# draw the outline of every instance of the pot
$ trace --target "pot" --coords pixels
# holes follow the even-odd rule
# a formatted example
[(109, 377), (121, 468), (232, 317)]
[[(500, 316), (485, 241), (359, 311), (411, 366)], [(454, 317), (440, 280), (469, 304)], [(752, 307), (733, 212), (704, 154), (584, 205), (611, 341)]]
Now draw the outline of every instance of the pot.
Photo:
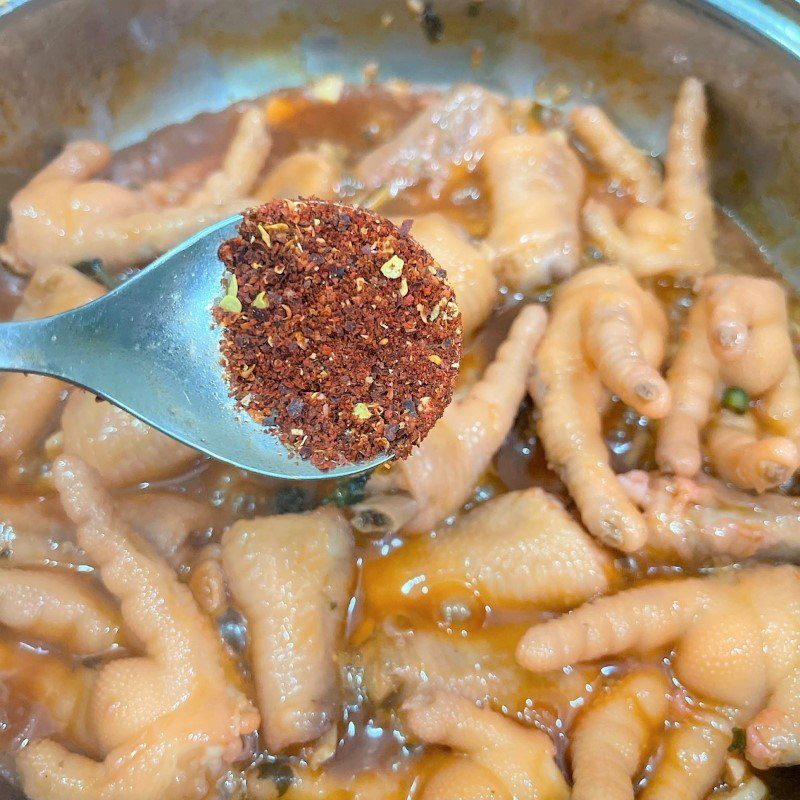
[[(5, 209), (12, 193), (67, 139), (86, 136), (107, 140), (116, 150), (137, 143), (154, 130), (277, 88), (300, 84), (326, 73), (337, 72), (347, 80), (358, 81), (367, 62), (380, 65), (380, 78), (446, 85), (469, 79), (512, 94), (538, 97), (543, 104), (600, 101), (636, 140), (657, 154), (663, 151), (671, 99), (682, 77), (697, 74), (709, 87), (714, 192), (721, 205), (738, 220), (788, 278), (800, 289), (800, 30), (800, 5), (790, 0), (486, 0), (436, 0), (423, 25), (400, 0), (303, 2), (296, 0), (5, 0), (0, 7), (0, 209)], [(787, 770), (774, 797), (800, 797), (800, 773)], [(0, 798), (16, 797), (10, 788), (0, 785)]]
[[(636, 139), (657, 153), (663, 150), (669, 102), (681, 77), (694, 73), (709, 84), (712, 113), (712, 159), (715, 196), (768, 251), (773, 261), (793, 280), (800, 283), (800, 194), (796, 190), (800, 168), (800, 6), (790, 0), (574, 0), (568, 4), (547, 0), (437, 0), (432, 7), (444, 25), (440, 42), (397, 0), (366, 2), (336, 0), (320, 3), (285, 0), (209, 0), (6, 0), (0, 13), (0, 205), (67, 137), (94, 135), (119, 148), (134, 143), (160, 127), (283, 86), (300, 84), (327, 71), (358, 81), (367, 62), (380, 64), (380, 76), (441, 85), (468, 78), (504, 91), (528, 96), (536, 91), (546, 103), (569, 88), (571, 101), (598, 98)], [(474, 69), (476, 45), (485, 51), (480, 65)]]

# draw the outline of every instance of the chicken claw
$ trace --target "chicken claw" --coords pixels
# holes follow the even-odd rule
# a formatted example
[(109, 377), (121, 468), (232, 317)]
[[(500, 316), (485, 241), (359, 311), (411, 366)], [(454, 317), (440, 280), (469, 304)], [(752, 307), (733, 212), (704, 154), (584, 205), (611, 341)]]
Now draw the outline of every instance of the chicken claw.
[(386, 188), (393, 194), (422, 180), (430, 181), (432, 194), (437, 195), (457, 169), (473, 169), (483, 156), (488, 143), (509, 131), (498, 96), (477, 85), (462, 83), (440, 98), (434, 100), (416, 116), (394, 137), (366, 155), (355, 167), (355, 176), (369, 189)]
[[(75, 662), (74, 658), (68, 654), (49, 653), (45, 654), (6, 640), (0, 640), (0, 670), (2, 674), (3, 690), (15, 698), (16, 703), (30, 708), (31, 716), (25, 720), (25, 740), (34, 738), (38, 722), (44, 717), (45, 734), (62, 736), (86, 754), (98, 755), (89, 710), (89, 705), (98, 671)], [(7, 719), (3, 732), (6, 737), (18, 720)]]
[(29, 635), (61, 645), (69, 651), (84, 656), (103, 653), (122, 641), (119, 613), (112, 603), (92, 582), (91, 577), (50, 569), (0, 568), (0, 623)]
[(245, 697), (228, 682), (220, 643), (188, 591), (171, 570), (120, 518), (94, 472), (77, 457), (64, 457), (54, 463), (55, 480), (67, 512), (78, 527), (78, 542), (97, 566), (104, 584), (120, 600), (126, 628), (147, 654), (109, 662), (100, 670), (90, 702), (90, 714), (105, 760), (97, 761), (69, 751), (51, 739), (33, 741), (17, 756), (17, 765), (25, 792), (33, 800), (184, 800), (202, 797), (226, 760), (235, 759), (242, 749), (240, 735), (255, 730), (259, 718)]
[(633, 800), (632, 780), (640, 769), (648, 753), (648, 747), (655, 731), (662, 727), (668, 710), (668, 685), (664, 675), (654, 669), (642, 668), (621, 679), (592, 701), (574, 725), (571, 736), (571, 747), (573, 782), (572, 800)]
[(486, 155), (488, 178), (492, 190), (493, 220), (488, 242), (496, 254), (495, 258), (500, 275), (511, 288), (523, 291), (564, 279), (577, 269), (580, 257), (579, 211), (584, 189), (584, 168), (561, 133), (551, 132), (543, 134), (519, 134), (496, 139), (489, 145)]
[(620, 481), (632, 500), (643, 510), (648, 526), (647, 549), (664, 563), (696, 566), (736, 562), (748, 558), (797, 562), (800, 558), (800, 499), (769, 493), (757, 497), (728, 486), (721, 481), (701, 472), (692, 479), (683, 477), (633, 471), (620, 476)]
[(106, 145), (89, 140), (69, 143), (57, 158), (37, 174), (11, 200), (11, 219), (6, 248), (15, 267), (24, 272), (32, 272), (49, 262), (55, 251), (64, 262), (73, 264), (90, 259), (101, 259), (108, 270), (115, 271), (147, 262), (214, 222), (236, 213), (249, 204), (248, 195), (269, 153), (271, 140), (260, 110), (252, 108), (241, 114), (238, 128), (220, 169), (208, 176), (202, 186), (170, 204), (163, 184), (153, 183), (136, 190), (96, 178), (110, 163), (113, 154)]
[(108, 402), (98, 402), (91, 393), (77, 389), (72, 391), (62, 414), (63, 445), (65, 453), (76, 455), (99, 472), (105, 484), (114, 488), (171, 477), (199, 457), (199, 452), (171, 438)]
[(625, 551), (637, 550), (647, 539), (645, 522), (628, 498), (611, 469), (601, 430), (601, 414), (612, 391), (642, 414), (655, 418), (663, 417), (670, 408), (670, 392), (658, 369), (664, 354), (668, 321), (654, 297), (639, 287), (627, 271), (618, 267), (598, 267), (583, 271), (559, 288), (554, 299), (551, 320), (536, 355), (534, 376), (529, 387), (539, 412), (539, 430), (549, 462), (561, 475), (576, 502), (587, 529), (605, 543)]
[[(677, 678), (689, 694), (703, 703), (703, 714), (690, 717), (668, 737), (662, 766), (657, 769), (645, 798), (703, 797), (715, 782), (719, 770), (708, 765), (716, 762), (721, 769), (733, 724), (747, 728), (747, 756), (754, 765), (795, 764), (800, 756), (800, 692), (800, 567), (766, 566), (696, 578), (657, 581), (592, 601), (565, 615), (530, 628), (517, 647), (517, 661), (534, 672), (558, 669), (567, 665), (632, 651), (640, 654), (670, 647), (676, 652), (673, 662)], [(675, 776), (684, 773), (684, 792), (675, 792), (672, 778), (661, 777), (671, 768)]]
[(661, 177), (654, 161), (630, 142), (598, 106), (583, 106), (573, 109), (569, 116), (575, 133), (594, 160), (610, 178), (612, 189), (630, 192), (636, 201), (644, 205), (655, 205), (660, 202), (663, 191)]
[(773, 692), (766, 707), (760, 711), (747, 727), (747, 758), (758, 769), (769, 769), (774, 767), (800, 764), (800, 664), (783, 678)]
[[(722, 275), (705, 278), (684, 327), (682, 340), (667, 377), (674, 399), (673, 407), (660, 425), (656, 455), (662, 469), (684, 477), (694, 477), (702, 466), (701, 437), (705, 430), (707, 450), (718, 475), (742, 488), (762, 492), (787, 481), (800, 465), (800, 373), (792, 351), (784, 291), (774, 280)], [(716, 408), (726, 386), (744, 390), (755, 403), (740, 413)]]
[(261, 183), (251, 193), (260, 202), (264, 203), (277, 199), (317, 196), (324, 199), (332, 199), (336, 193), (336, 188), (341, 178), (341, 157), (335, 148), (326, 142), (315, 149), (304, 149), (287, 156), (272, 168)]
[(494, 711), (479, 708), (463, 697), (439, 692), (430, 700), (419, 699), (410, 702), (406, 714), (407, 725), (412, 734), (427, 743), (447, 746), (464, 755), (450, 757), (440, 769), (426, 781), (421, 794), (422, 800), (456, 800), (498, 797), (520, 800), (566, 800), (570, 792), (554, 760), (555, 748), (547, 736), (540, 731), (523, 727)]
[[(669, 136), (661, 205), (653, 205), (657, 196), (649, 180), (644, 191), (639, 188), (637, 197), (643, 204), (635, 206), (628, 214), (620, 227), (608, 205), (597, 199), (589, 199), (583, 207), (583, 224), (589, 234), (598, 244), (608, 260), (622, 265), (639, 277), (676, 272), (694, 274), (703, 274), (714, 268), (714, 209), (708, 186), (707, 166), (703, 140), (707, 122), (707, 115), (703, 84), (696, 79), (690, 77), (680, 86)], [(642, 165), (628, 157), (623, 163), (622, 179), (630, 181), (632, 175), (638, 176), (641, 183)], [(606, 147), (610, 147), (608, 132), (594, 131), (596, 138), (602, 136)], [(603, 151), (596, 142), (589, 141), (591, 150), (602, 157)], [(618, 151), (621, 146), (617, 138), (615, 144)]]
[(464, 231), (440, 213), (430, 213), (414, 218), (411, 234), (446, 272), (448, 281), (454, 289), (461, 314), (463, 335), (467, 337), (479, 327), (490, 313), (497, 298), (497, 284), (488, 254), (485, 249), (469, 241)]
[(728, 749), (732, 741), (732, 726), (724, 714), (712, 714), (700, 711), (688, 714), (671, 727), (664, 738), (660, 760), (641, 795), (642, 800), (702, 800), (718, 781), (728, 755)]
[(717, 589), (717, 585), (697, 577), (678, 581), (660, 581), (594, 600), (565, 615), (529, 629), (518, 644), (517, 657), (522, 665), (535, 671), (548, 671), (575, 663), (618, 654), (630, 649), (645, 652), (673, 641), (681, 636), (710, 602), (709, 593)]
[(337, 693), (337, 674), (333, 649), (343, 627), (352, 580), (353, 542), (349, 527), (340, 513), (329, 509), (321, 509), (308, 514), (288, 514), (236, 522), (223, 537), (222, 559), (232, 593), (250, 622), (255, 679), (265, 738), (270, 750), (277, 751), (290, 745), (318, 738), (331, 725)]
[(395, 617), (386, 621), (360, 646), (354, 657), (363, 671), (365, 687), (371, 702), (382, 705), (390, 698), (404, 700), (425, 691), (442, 691), (464, 697), (482, 706), (488, 706), (520, 719), (530, 719), (532, 710), (537, 704), (553, 710), (562, 719), (576, 705), (586, 700), (599, 673), (597, 668), (589, 666), (564, 673), (535, 674), (521, 667), (514, 659), (514, 648), (525, 628), (519, 624), (496, 625), (472, 631), (464, 637), (459, 629), (449, 633), (439, 628), (400, 628)]
[(441, 614), (443, 603), (464, 599), (497, 608), (536, 607), (550, 609), (564, 609), (608, 589), (609, 558), (566, 512), (559, 502), (540, 489), (533, 488), (523, 491), (511, 492), (489, 501), (464, 516), (451, 528), (441, 531), (436, 538), (416, 538), (387, 556), (366, 563), (362, 583), (367, 605), (371, 610), (392, 613), (404, 607), (425, 607)]

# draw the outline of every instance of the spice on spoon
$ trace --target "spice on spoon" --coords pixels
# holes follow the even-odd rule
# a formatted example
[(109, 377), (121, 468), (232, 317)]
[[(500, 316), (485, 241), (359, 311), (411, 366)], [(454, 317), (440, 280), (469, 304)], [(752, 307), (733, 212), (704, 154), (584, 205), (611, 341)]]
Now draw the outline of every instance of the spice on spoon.
[(288, 447), (321, 469), (369, 460), (388, 452), (402, 459), (423, 439), (451, 400), (461, 352), (461, 321), (454, 294), (443, 271), (409, 233), (410, 222), (399, 227), (370, 211), (311, 199), (296, 201), (279, 200), (245, 211), (238, 236), (220, 245), (219, 256), (227, 269), (222, 285), (224, 295), (214, 310), (214, 319), (223, 329), (221, 352), (231, 393), (255, 420), (273, 428)]

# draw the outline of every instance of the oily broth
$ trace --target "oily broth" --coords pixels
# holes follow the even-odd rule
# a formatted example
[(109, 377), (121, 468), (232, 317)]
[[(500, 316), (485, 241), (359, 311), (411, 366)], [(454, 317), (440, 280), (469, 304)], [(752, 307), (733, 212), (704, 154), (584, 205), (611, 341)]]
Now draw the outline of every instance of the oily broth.
[[(548, 616), (524, 610), (500, 612), (482, 604), (479, 597), (452, 594), (442, 598), (442, 609), (458, 600), (467, 607), (462, 617), (411, 611), (390, 620), (377, 619), (364, 602), (360, 577), (364, 565), (404, 544), (401, 535), (378, 540), (361, 539), (357, 546), (358, 577), (350, 604), (341, 667), (346, 698), (337, 730), (340, 741), (334, 757), (324, 765), (333, 797), (339, 788), (373, 785), (389, 772), (404, 777), (397, 789), (383, 793), (387, 799), (413, 796), (422, 776), (440, 765), (442, 754), (434, 748), (422, 749), (406, 741), (390, 699), (376, 706), (367, 699), (363, 682), (365, 665), (355, 649), (384, 624), (411, 631), (434, 630), (447, 637), (493, 636), (499, 650), (511, 652), (523, 628)], [(428, 94), (378, 85), (347, 89), (336, 104), (324, 102), (299, 89), (277, 92), (268, 99), (273, 146), (266, 169), (297, 149), (326, 142), (344, 149), (346, 166), (396, 133), (422, 107)], [(203, 548), (217, 544), (225, 528), (239, 518), (309, 510), (330, 497), (336, 486), (331, 480), (301, 486), (273, 481), (204, 458), (183, 475), (160, 484), (144, 485), (127, 491), (146, 492), (167, 489), (202, 501), (214, 507), (213, 523), (192, 537), (180, 553), (179, 576), (189, 583)], [(159, 177), (193, 186), (218, 165), (236, 124), (236, 108), (156, 132), (148, 140), (117, 154), (107, 174), (113, 180), (134, 186)], [(70, 658), (37, 642), (21, 642), (6, 633), (0, 634), (0, 668), (5, 673), (0, 700), (0, 750), (8, 753), (29, 737), (50, 735), (57, 728), (34, 699), (45, 690), (41, 676), (69, 669)], [(565, 767), (568, 726), (602, 677), (625, 667), (624, 659), (565, 670), (561, 680), (528, 674), (507, 703), (494, 702), (496, 707), (548, 732), (556, 742), (559, 761)], [(466, 507), (472, 507), (500, 493), (537, 485), (558, 496), (574, 512), (566, 487), (548, 467), (526, 401), (505, 443)], [(388, 216), (409, 217), (431, 210), (443, 211), (477, 237), (486, 233), (491, 199), (480, 173), (462, 169), (434, 198), (422, 183), (391, 198), (378, 198), (377, 209)], [(603, 423), (615, 469), (653, 468), (653, 425), (615, 400)], [(45, 504), (55, 497), (49, 465), (59, 443), (49, 438), (41, 446), (21, 455), (5, 472), (7, 493)], [(718, 253), (724, 270), (775, 277), (762, 253), (729, 216), (719, 213)], [(505, 294), (497, 310), (465, 350), (462, 373), (479, 374), (506, 333), (522, 298)], [(245, 786), (251, 798), (268, 797), (275, 773), (284, 760), (266, 757), (255, 735), (250, 743), (252, 766), (246, 775), (232, 770), (218, 787), (221, 796), (241, 797)], [(218, 615), (218, 624), (231, 658), (231, 672), (254, 694), (246, 647), (246, 620), (231, 606)], [(691, 285), (655, 280), (651, 286), (676, 324), (690, 305)], [(296, 784), (301, 788), (336, 744), (327, 739), (297, 752), (292, 760)], [(663, 569), (629, 559), (618, 559), (617, 588), (639, 582), (659, 573), (682, 574), (680, 565)], [(10, 318), (25, 281), (7, 272), (0, 273), (0, 319)], [(544, 123), (514, 108), (515, 127), (536, 130)], [(598, 174), (589, 179), (589, 193), (608, 195)], [(791, 317), (795, 330), (800, 326), (800, 301), (792, 294)], [(344, 183), (340, 188), (341, 199), (357, 199), (357, 187)], [(654, 656), (652, 660), (674, 680), (669, 659)], [(4, 663), (15, 649), (23, 652), (10, 670)], [(537, 299), (547, 303), (553, 291), (545, 289)], [(597, 254), (586, 252), (586, 264), (592, 263)]]

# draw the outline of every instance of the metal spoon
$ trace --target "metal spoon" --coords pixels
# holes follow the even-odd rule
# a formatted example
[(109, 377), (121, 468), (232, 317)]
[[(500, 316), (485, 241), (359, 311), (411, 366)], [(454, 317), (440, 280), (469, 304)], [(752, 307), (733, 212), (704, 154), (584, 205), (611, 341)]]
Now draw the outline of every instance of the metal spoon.
[(241, 217), (237, 215), (201, 231), (101, 298), (79, 308), (48, 318), (0, 324), (0, 370), (40, 374), (55, 377), (88, 389), (184, 444), (238, 467), (277, 478), (292, 479), (340, 478), (363, 472), (391, 459), (388, 454), (367, 462), (343, 465), (323, 472), (308, 461), (293, 457), (279, 439), (236, 407), (229, 395), (220, 363), (219, 328), (212, 328), (211, 306), (221, 294), (222, 266), (216, 254), (221, 242), (236, 235)]

